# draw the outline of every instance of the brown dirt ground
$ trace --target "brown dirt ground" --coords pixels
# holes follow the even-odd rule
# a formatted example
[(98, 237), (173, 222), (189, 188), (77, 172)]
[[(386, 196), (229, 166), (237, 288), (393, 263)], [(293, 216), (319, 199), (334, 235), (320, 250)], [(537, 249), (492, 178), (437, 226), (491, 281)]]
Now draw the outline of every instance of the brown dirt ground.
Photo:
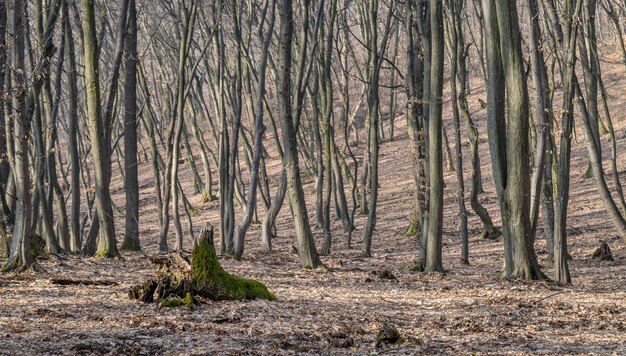
[[(283, 208), (274, 252), (261, 252), (259, 245), (260, 226), (251, 226), (243, 261), (222, 260), (225, 269), (234, 274), (263, 281), (279, 297), (277, 301), (208, 302), (197, 309), (162, 309), (127, 299), (127, 288), (152, 275), (154, 268), (142, 254), (124, 254), (124, 260), (81, 259), (70, 255), (41, 261), (48, 273), (0, 274), (0, 354), (270, 354), (471, 354), (626, 354), (626, 243), (613, 229), (597, 195), (594, 182), (580, 178), (588, 163), (582, 132), (577, 133), (572, 162), (572, 194), (569, 212), (569, 233), (573, 287), (546, 282), (501, 281), (496, 277), (502, 263), (502, 242), (479, 240), (479, 220), (470, 214), (470, 266), (460, 265), (455, 173), (446, 173), (444, 247), (445, 275), (411, 273), (417, 249), (415, 240), (403, 234), (411, 214), (414, 188), (410, 168), (409, 144), (403, 119), (399, 119), (396, 141), (382, 143), (379, 216), (371, 259), (360, 257), (359, 249), (347, 249), (340, 224), (335, 221), (333, 254), (322, 259), (329, 268), (306, 272), (298, 267), (297, 256), (289, 252), (294, 239), (287, 207)], [(485, 192), (480, 198), (499, 223), (486, 140), (484, 114), (476, 98), (485, 96), (480, 85), (475, 85), (470, 101), (474, 117), (481, 128), (481, 155)], [(142, 162), (142, 238), (146, 253), (156, 253), (157, 231), (150, 165)], [(608, 89), (615, 95), (610, 98), (621, 151), (626, 144), (626, 126), (623, 120), (626, 78), (606, 75)], [(385, 321), (397, 326), (404, 340), (397, 345), (377, 349), (375, 335)], [(54, 277), (103, 279), (119, 281), (118, 286), (54, 286), (49, 280)], [(217, 223), (217, 202), (201, 205), (198, 196), (189, 197), (199, 210), (193, 219), (196, 228), (208, 222)], [(589, 257), (602, 240), (608, 242), (617, 260), (602, 263)], [(553, 266), (548, 262), (540, 224), (537, 247), (540, 262), (549, 277)], [(388, 268), (399, 280), (380, 280), (373, 272)], [(116, 202), (121, 206), (123, 192), (118, 178), (113, 183)], [(279, 163), (275, 157), (268, 165), (275, 185)], [(305, 188), (309, 203), (315, 201), (310, 177)], [(355, 239), (360, 237), (365, 218), (358, 217)], [(123, 228), (123, 218), (117, 218), (118, 232)], [(605, 156), (608, 160), (608, 139), (604, 139)], [(626, 164), (622, 155), (620, 169)], [(464, 141), (464, 153), (470, 150)], [(183, 169), (180, 177), (189, 177)], [(466, 171), (466, 187), (470, 177)]]

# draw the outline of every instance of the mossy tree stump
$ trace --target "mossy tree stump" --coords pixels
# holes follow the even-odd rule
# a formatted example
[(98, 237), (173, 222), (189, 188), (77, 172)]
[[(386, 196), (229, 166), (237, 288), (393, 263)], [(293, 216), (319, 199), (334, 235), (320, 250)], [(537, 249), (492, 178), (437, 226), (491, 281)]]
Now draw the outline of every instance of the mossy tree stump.
[[(151, 261), (159, 266), (156, 276), (139, 285), (131, 287), (129, 294), (132, 299), (138, 299), (144, 302), (160, 302), (162, 306), (169, 306), (190, 305), (189, 300), (196, 296), (212, 300), (227, 300), (260, 299), (275, 300), (276, 298), (267, 288), (264, 284), (255, 280), (241, 278), (231, 275), (222, 268), (216, 255), (213, 239), (213, 230), (211, 226), (202, 232), (193, 249), (190, 263), (186, 257), (178, 253), (173, 253), (165, 256), (151, 257)], [(171, 302), (173, 300), (186, 301), (183, 303)]]

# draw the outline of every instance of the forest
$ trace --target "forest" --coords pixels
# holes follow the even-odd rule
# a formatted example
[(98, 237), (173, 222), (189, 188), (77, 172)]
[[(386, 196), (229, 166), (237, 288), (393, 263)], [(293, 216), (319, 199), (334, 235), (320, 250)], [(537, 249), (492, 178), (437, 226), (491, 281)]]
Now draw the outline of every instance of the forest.
[(241, 354), (626, 354), (626, 112), (626, 0), (0, 0), (0, 354), (100, 355)]

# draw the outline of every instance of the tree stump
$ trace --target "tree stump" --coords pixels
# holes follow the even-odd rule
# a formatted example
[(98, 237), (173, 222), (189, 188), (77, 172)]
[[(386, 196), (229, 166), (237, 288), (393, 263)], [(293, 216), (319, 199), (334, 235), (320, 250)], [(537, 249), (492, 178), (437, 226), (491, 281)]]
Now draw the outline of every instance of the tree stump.
[(602, 242), (600, 246), (595, 250), (592, 256), (595, 260), (597, 258), (601, 261), (613, 261), (614, 259), (611, 251), (609, 246), (606, 242)]
[(226, 300), (259, 299), (275, 300), (276, 298), (263, 283), (253, 280), (236, 277), (225, 271), (220, 264), (215, 253), (213, 238), (213, 228), (209, 227), (202, 232), (192, 251), (191, 262), (180, 253), (174, 253), (164, 256), (150, 257), (151, 261), (159, 266), (156, 276), (139, 285), (131, 287), (129, 294), (130, 299), (137, 299), (146, 303), (159, 302), (163, 306), (171, 306), (190, 305), (193, 297), (197, 296), (212, 300)]

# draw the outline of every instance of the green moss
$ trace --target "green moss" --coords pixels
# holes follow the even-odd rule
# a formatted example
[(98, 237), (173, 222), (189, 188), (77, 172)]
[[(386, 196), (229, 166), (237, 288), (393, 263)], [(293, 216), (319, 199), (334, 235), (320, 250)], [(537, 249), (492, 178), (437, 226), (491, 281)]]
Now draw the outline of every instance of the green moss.
[(190, 215), (193, 216), (197, 215), (198, 211), (195, 207), (190, 204), (187, 207), (187, 209)]
[(405, 232), (405, 236), (410, 237), (417, 236), (421, 231), (420, 216), (416, 209), (412, 215), (412, 218)]
[(591, 163), (588, 163), (587, 169), (586, 170), (583, 174), (581, 178), (586, 179), (594, 178), (593, 177), (593, 172), (592, 168)]
[(164, 307), (173, 308), (185, 306), (191, 308), (195, 308), (196, 302), (191, 293), (187, 292), (189, 293), (186, 293), (185, 298), (174, 298), (162, 299), (160, 303), (161, 307)]
[(275, 296), (269, 292), (267, 288), (263, 283), (253, 280), (236, 277), (231, 275), (222, 268), (215, 254), (214, 246), (210, 242), (201, 240), (194, 248), (192, 254), (192, 286), (195, 291), (204, 291), (216, 300), (222, 300), (259, 299), (276, 300)]
[(210, 202), (211, 202), (218, 198), (211, 192), (205, 191), (202, 194), (200, 202), (204, 204)]
[(186, 305), (192, 307), (196, 304), (196, 300), (195, 300), (190, 292), (186, 293), (186, 294), (184, 299), (183, 299)]
[(96, 258), (121, 258), (121, 255), (118, 253), (120, 252), (116, 253), (108, 251), (102, 251), (97, 253), (93, 256)]
[(171, 298), (169, 299), (162, 299), (160, 303), (161, 307), (166, 307), (171, 308), (180, 307), (184, 305), (184, 301), (182, 299), (178, 298)]

